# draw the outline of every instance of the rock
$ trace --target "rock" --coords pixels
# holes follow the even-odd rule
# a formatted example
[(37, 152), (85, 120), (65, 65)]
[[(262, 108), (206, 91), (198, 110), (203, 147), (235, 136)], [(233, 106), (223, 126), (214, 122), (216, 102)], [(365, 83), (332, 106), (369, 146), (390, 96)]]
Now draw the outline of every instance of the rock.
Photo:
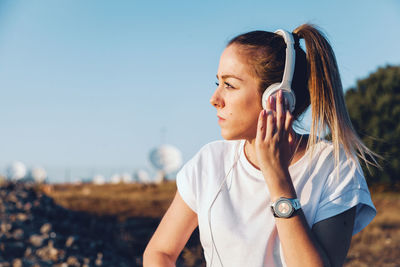
[(69, 258), (68, 256), (67, 263), (70, 266), (80, 267), (81, 265), (76, 257), (72, 256), (70, 256)]
[(102, 261), (103, 255), (100, 251), (97, 255), (97, 257), (95, 261), (95, 265), (97, 266), (101, 266), (103, 264)]
[[(152, 233), (160, 221), (154, 220), (146, 221), (142, 220), (138, 223), (134, 220), (119, 223), (115, 218), (98, 217), (85, 213), (67, 210), (58, 205), (46, 195), (37, 193), (33, 186), (21, 183), (6, 183), (0, 187), (0, 267), (26, 266), (31, 267), (46, 267), (55, 266), (59, 267), (78, 266), (86, 267), (93, 266), (142, 266), (136, 259), (142, 255), (148, 236)], [(146, 233), (140, 233), (142, 228), (146, 228)], [(139, 246), (139, 240), (143, 240)]]
[(18, 221), (22, 221), (22, 222), (27, 220), (28, 218), (28, 216), (26, 214), (22, 213), (18, 213), (16, 216), (16, 217)]
[(71, 247), (71, 245), (72, 245), (74, 241), (74, 237), (73, 236), (69, 236), (65, 243), (66, 248), (67, 247)]
[(14, 239), (16, 240), (20, 240), (23, 239), (24, 235), (24, 231), (21, 229), (16, 229), (12, 232), (14, 233), (12, 234)]
[(52, 227), (53, 226), (49, 223), (45, 223), (45, 225), (44, 223), (40, 229), (40, 232), (43, 234), (48, 234), (50, 231)]
[(48, 246), (36, 250), (36, 255), (40, 257), (42, 260), (47, 261), (57, 261), (58, 257), (58, 251), (57, 249), (53, 247), (53, 242), (50, 240), (48, 244)]
[(42, 236), (38, 235), (32, 235), (29, 240), (29, 241), (33, 246), (38, 247), (42, 246), (44, 238)]
[(25, 211), (30, 211), (32, 207), (32, 204), (28, 202), (27, 204), (26, 202), (23, 208)]
[(25, 251), (24, 256), (24, 258), (26, 258), (32, 255), (32, 250), (29, 246)]
[(6, 232), (10, 231), (12, 228), (12, 224), (8, 223), (2, 223), (0, 226), (1, 232), (5, 233)]
[(22, 267), (22, 260), (17, 258), (18, 259), (14, 259), (12, 263), (12, 267)]

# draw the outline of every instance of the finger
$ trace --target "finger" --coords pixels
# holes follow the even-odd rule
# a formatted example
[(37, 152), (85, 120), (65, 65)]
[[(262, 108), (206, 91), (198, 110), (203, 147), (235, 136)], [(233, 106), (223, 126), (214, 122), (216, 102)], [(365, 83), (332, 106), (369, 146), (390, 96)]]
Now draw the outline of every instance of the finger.
[(266, 103), (266, 110), (271, 110), (271, 104), (273, 96), (269, 96)]
[(275, 122), (275, 118), (274, 113), (273, 111), (269, 111), (268, 113), (267, 111), (267, 126), (265, 138), (267, 140), (273, 139), (272, 138), (274, 134), (276, 129)]
[(285, 118), (286, 112), (285, 107), (284, 98), (282, 90), (279, 90), (278, 92), (276, 105), (277, 129), (279, 135), (282, 136), (283, 130), (284, 132)]
[(291, 114), (289, 110), (286, 110), (285, 123), (285, 127), (284, 125), (286, 136), (287, 136), (292, 127), (293, 122), (294, 118), (292, 114)]
[(270, 109), (274, 111), (276, 111), (276, 95), (271, 95), (270, 104)]
[(288, 100), (289, 99), (285, 98), (284, 99), (285, 110), (289, 110), (290, 112), (289, 108), (289, 105)]
[(260, 140), (259, 141), (264, 139), (266, 134), (266, 110), (262, 110), (259, 115), (257, 128), (256, 139), (256, 140)]

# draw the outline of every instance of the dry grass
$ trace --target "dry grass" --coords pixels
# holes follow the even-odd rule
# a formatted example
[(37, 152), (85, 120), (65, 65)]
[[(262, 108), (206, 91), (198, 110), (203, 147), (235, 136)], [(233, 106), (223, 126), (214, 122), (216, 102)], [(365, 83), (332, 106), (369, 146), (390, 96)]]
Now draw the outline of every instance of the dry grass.
[[(176, 191), (176, 187), (175, 182), (167, 182), (161, 185), (144, 185), (140, 184), (118, 185), (59, 185), (41, 188), (56, 201), (55, 202), (71, 210), (84, 211), (98, 215), (110, 215), (119, 217), (122, 220), (129, 217), (146, 217), (161, 218), (167, 209), (173, 198)], [(373, 220), (371, 224), (353, 238), (352, 243), (345, 266), (347, 267), (358, 266), (400, 266), (400, 193), (395, 193), (379, 192), (379, 190), (373, 190), (372, 195), (373, 201), (378, 211), (377, 217)], [(198, 245), (191, 248), (190, 250), (186, 249), (183, 254), (186, 262), (194, 262), (190, 266), (197, 266), (201, 260), (197, 259), (202, 253)]]
[(353, 237), (351, 248), (348, 254), (346, 267), (355, 266), (400, 266), (400, 210), (400, 193), (380, 192), (373, 193), (372, 192), (372, 197), (374, 204), (377, 209), (377, 215), (373, 221), (363, 230), (358, 234)]
[(171, 202), (176, 191), (176, 186), (175, 182), (166, 182), (160, 186), (153, 184), (115, 184), (95, 185), (91, 184), (73, 185), (69, 184), (49, 186), (42, 187), (42, 191), (54, 199), (57, 204), (74, 211), (83, 211), (100, 216), (116, 216), (121, 220), (131, 217), (146, 217), (159, 218), (164, 214)]

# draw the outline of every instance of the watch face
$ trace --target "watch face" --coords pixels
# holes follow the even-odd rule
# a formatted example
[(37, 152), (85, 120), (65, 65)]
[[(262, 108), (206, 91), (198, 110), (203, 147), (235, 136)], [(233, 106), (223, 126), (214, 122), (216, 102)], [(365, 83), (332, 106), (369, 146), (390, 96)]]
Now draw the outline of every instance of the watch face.
[(283, 199), (277, 201), (275, 207), (275, 211), (279, 217), (290, 217), (294, 210), (289, 200)]

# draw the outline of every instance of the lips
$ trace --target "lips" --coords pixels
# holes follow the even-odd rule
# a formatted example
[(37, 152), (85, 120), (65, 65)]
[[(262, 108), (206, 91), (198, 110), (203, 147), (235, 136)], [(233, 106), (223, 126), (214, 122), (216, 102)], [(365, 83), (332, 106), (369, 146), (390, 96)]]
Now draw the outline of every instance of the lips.
[(218, 123), (224, 122), (225, 120), (225, 119), (219, 116), (217, 116), (218, 118)]

